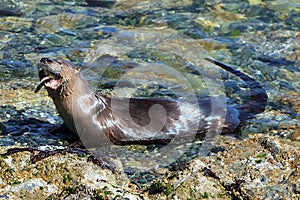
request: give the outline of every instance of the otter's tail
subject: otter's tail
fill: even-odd
[[[240,113],[240,120],[243,121],[252,118],[257,114],[264,112],[267,103],[268,97],[265,90],[264,89],[257,81],[245,74],[233,68],[232,67],[222,63],[211,58],[206,58],[204,59],[212,63],[213,63],[237,76],[247,83],[250,89],[250,95],[249,99],[245,100],[241,105],[236,106]]]

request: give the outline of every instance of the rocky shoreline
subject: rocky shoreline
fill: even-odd
[[[194,159],[184,166],[178,165],[170,169],[156,169],[156,173],[161,173],[159,178],[143,184],[135,184],[124,171],[122,163],[118,159],[112,160],[118,168],[114,171],[102,168],[98,165],[88,161],[87,156],[73,153],[57,154],[41,160],[33,164],[29,162],[37,152],[30,152],[26,151],[5,155],[6,151],[12,147],[1,148],[0,163],[1,167],[0,182],[0,197],[6,199],[29,199],[33,198],[44,199],[111,199],[115,198],[130,199],[244,199],[298,199],[300,195],[300,171],[299,141],[294,141],[264,134],[255,134],[246,139],[227,142],[225,141],[228,136],[224,136],[224,144],[215,152],[208,156]]]

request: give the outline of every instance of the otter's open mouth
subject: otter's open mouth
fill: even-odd
[[[58,88],[61,84],[62,77],[58,74],[51,72],[48,68],[48,64],[51,64],[52,60],[43,58],[41,60],[41,69],[39,72],[40,81],[34,92],[36,93],[44,86],[54,90]]]
[[[47,76],[43,78],[42,79],[39,83],[35,90],[35,93],[39,92],[39,91],[42,87],[43,86],[50,88],[54,90],[55,89],[57,89],[61,82],[61,80],[60,79],[56,79],[54,76],[50,75],[51,76]]]

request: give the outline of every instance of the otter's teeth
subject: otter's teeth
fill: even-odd
[[[53,78],[52,76],[46,76],[48,77],[44,77],[39,83],[34,92],[36,93],[39,92],[39,91],[45,83],[49,81],[49,80]]]
[[[59,87],[60,81],[55,79],[51,79],[51,80],[46,82],[45,85],[45,86],[50,88],[54,90],[57,89],[58,85]]]

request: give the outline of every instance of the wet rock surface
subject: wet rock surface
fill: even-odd
[[[0,4],[0,163],[0,198],[7,199],[110,199],[114,198],[145,199],[300,199],[299,157],[300,125],[299,89],[300,65],[299,59],[300,47],[299,12],[300,6],[297,0],[285,2],[281,0],[271,1],[251,0],[242,2],[236,1],[137,1],[133,0],[103,1],[63,1],[47,2],[2,0]],[[104,169],[100,162],[90,158],[82,146],[79,151],[67,151],[48,156],[31,164],[32,159],[56,150],[65,149],[78,139],[63,128],[56,130],[62,122],[45,90],[37,94],[33,92],[38,82],[37,73],[37,64],[42,57],[61,57],[70,60],[79,66],[94,90],[112,95],[125,96],[141,96],[185,98],[191,94],[210,95],[211,90],[207,89],[207,80],[223,84],[226,88],[218,87],[214,88],[219,94],[227,94],[229,104],[238,104],[249,95],[246,85],[239,79],[216,68],[212,69],[202,64],[203,58],[206,54],[218,59],[250,75],[262,84],[269,96],[269,102],[265,112],[260,114],[243,125],[239,132],[228,135],[215,137],[207,155],[201,154],[206,143],[201,139],[176,147],[182,154],[175,160],[171,158],[153,159],[149,155],[158,154],[162,146],[156,145],[145,146],[141,145],[117,146],[101,150],[98,159],[107,158],[116,166],[115,171]],[[6,154],[17,147],[34,149],[31,151],[22,150]],[[189,86],[185,83],[177,80],[188,80]],[[170,165],[162,165],[163,160]]]
[[[113,161],[117,166],[117,170],[113,172],[88,161],[87,157],[77,154],[55,155],[33,164],[28,164],[31,156],[29,152],[21,152],[6,156],[2,154],[0,162],[2,170],[1,175],[0,190],[3,197],[11,198],[16,197],[30,198],[34,196],[43,199],[50,199],[81,198],[85,197],[94,198],[111,198],[121,196],[131,199],[167,199],[171,198],[186,199],[191,198],[200,199],[204,198],[213,199],[270,199],[283,198],[295,199],[299,198],[299,142],[258,134],[247,139],[234,142],[227,140],[223,145],[224,150],[212,154],[208,157],[197,158],[181,167],[179,165],[171,169],[157,169],[156,173],[161,176],[151,182],[146,181],[137,183],[127,177],[129,172],[123,169],[120,161],[114,159]]]

